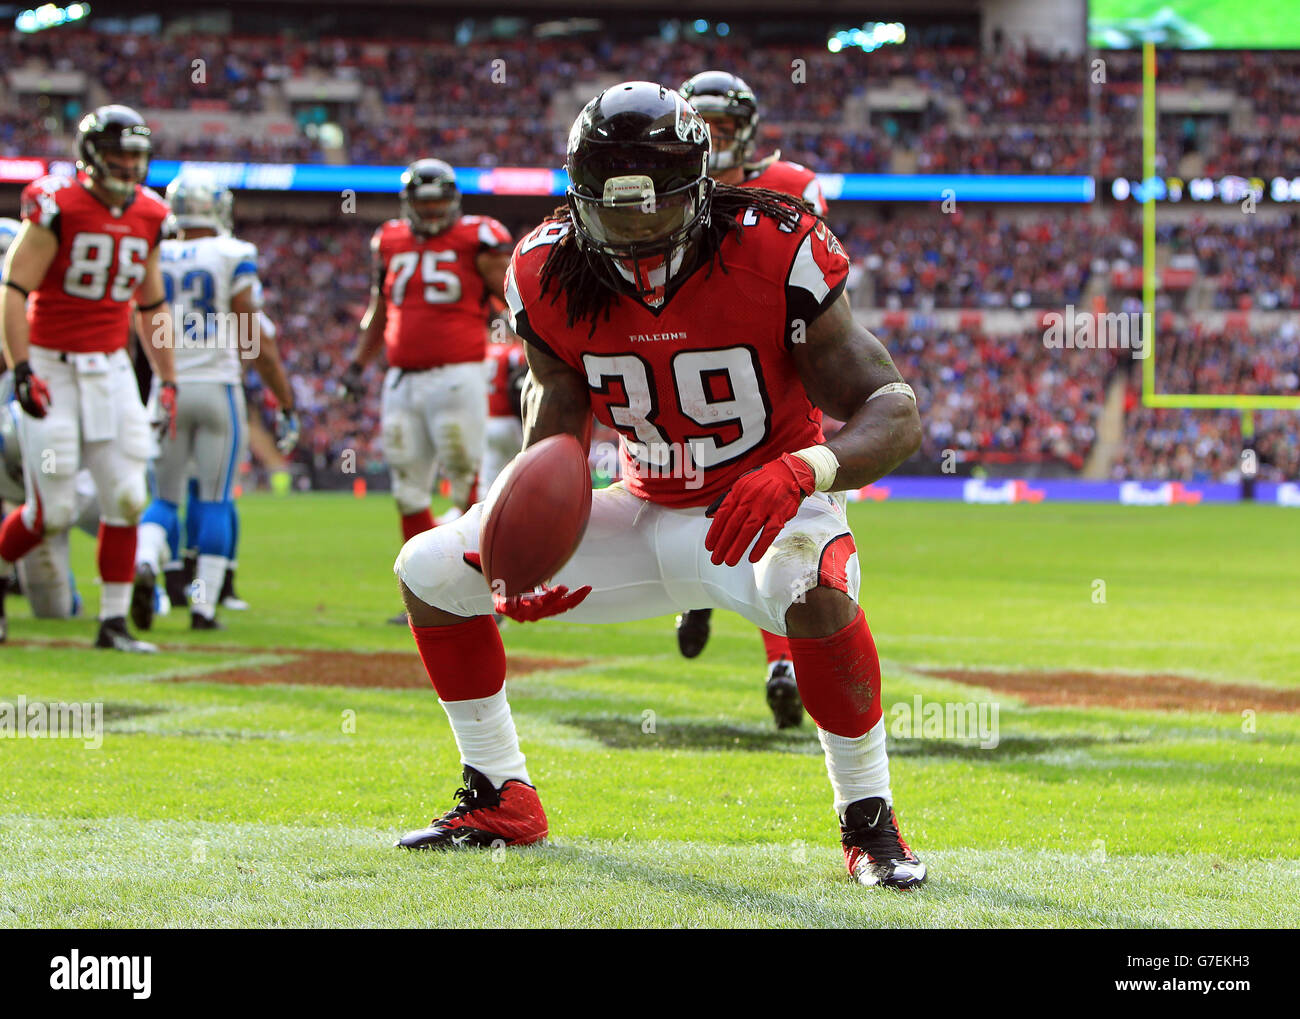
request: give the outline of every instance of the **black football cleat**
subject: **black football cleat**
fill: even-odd
[[[710,624],[712,609],[702,609],[698,610],[687,610],[677,617],[676,630],[679,649],[683,657],[690,658],[696,657],[704,650],[710,635]]]
[[[127,628],[125,618],[120,616],[101,620],[95,644],[97,648],[114,650],[133,653],[157,653],[158,647],[154,644],[136,639]]]
[[[139,629],[147,631],[151,629],[154,616],[156,578],[152,567],[147,564],[138,564],[135,571],[130,608],[130,617],[133,624]]]
[[[183,566],[164,568],[164,586],[166,594],[172,608],[181,609],[189,609],[189,601],[188,597],[189,587],[186,570]]]
[[[223,631],[228,628],[218,620],[215,616],[207,617],[197,612],[191,612],[191,618],[190,629],[193,631]]]
[[[902,838],[893,808],[881,797],[872,797],[849,804],[841,825],[841,839],[849,874],[858,884],[905,889],[917,886],[926,881],[927,869]]]
[[[527,845],[544,839],[548,833],[548,822],[535,788],[520,780],[508,779],[498,791],[482,773],[466,765],[463,771],[464,786],[456,791],[457,805],[425,828],[408,832],[394,846],[414,850],[443,850]]]
[[[803,721],[804,711],[797,685],[792,663],[785,660],[778,660],[770,666],[766,682],[766,698],[778,729],[785,729],[799,726]]]

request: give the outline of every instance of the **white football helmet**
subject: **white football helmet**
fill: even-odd
[[[230,190],[219,184],[213,176],[205,171],[189,169],[184,171],[169,184],[166,190],[166,199],[171,208],[171,218],[174,229],[211,228],[224,235],[231,234],[233,199]]]

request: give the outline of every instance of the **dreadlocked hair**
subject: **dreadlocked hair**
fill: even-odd
[[[575,230],[571,228],[560,240],[552,245],[539,274],[542,297],[549,293],[554,304],[562,294],[566,297],[567,326],[572,329],[579,321],[590,320],[592,334],[601,316],[608,320],[613,303],[619,295],[600,279],[578,242]],[[740,239],[742,235],[741,217],[748,208],[792,229],[797,225],[801,214],[817,215],[815,210],[803,199],[769,189],[717,184],[713,193],[710,220],[698,237],[698,259],[705,264],[710,275],[716,265],[726,272],[720,253],[724,241],[732,232]],[[567,204],[557,207],[549,221],[572,225],[571,212]]]

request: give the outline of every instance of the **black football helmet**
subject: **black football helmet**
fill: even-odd
[[[707,172],[710,143],[707,125],[691,105],[673,90],[650,82],[633,81],[612,86],[590,101],[572,126],[568,142],[566,168],[571,182],[566,194],[577,241],[602,281],[614,290],[644,299],[665,288],[682,269],[692,240],[709,221],[714,184]]]
[[[706,120],[723,116],[733,119],[734,134],[730,144],[724,147],[714,145],[708,165],[711,174],[743,165],[751,160],[756,140],[756,131],[760,117],[756,97],[748,85],[737,75],[724,71],[704,71],[683,82],[680,92]]]
[[[133,194],[136,186],[146,181],[151,151],[151,132],[142,116],[131,108],[121,105],[106,105],[98,108],[87,114],[79,123],[77,135],[78,169],[115,196],[125,198]],[[131,165],[126,168],[121,164],[110,169],[106,158],[113,156],[131,158]]]
[[[415,233],[429,235],[439,233],[453,225],[461,216],[461,200],[453,168],[443,160],[424,158],[411,163],[401,176],[401,214]],[[433,218],[421,216],[415,203],[428,200],[451,200],[443,214]]]

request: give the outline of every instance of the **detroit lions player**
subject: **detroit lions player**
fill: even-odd
[[[196,519],[198,558],[195,581],[191,590],[191,629],[220,629],[215,613],[234,543],[232,489],[246,446],[247,421],[242,381],[244,361],[249,360],[281,405],[276,435],[280,449],[287,453],[297,441],[298,425],[292,395],[273,339],[263,327],[256,246],[231,236],[232,194],[207,174],[188,171],[168,185],[166,194],[178,233],[175,239],[162,242],[161,267],[176,324],[176,368],[188,396],[174,436],[165,437],[155,468],[155,497],[141,522],[132,620],[143,630],[152,626],[155,582],[164,565],[176,564],[179,553],[180,525],[178,507],[192,474],[199,488],[187,511]]]

